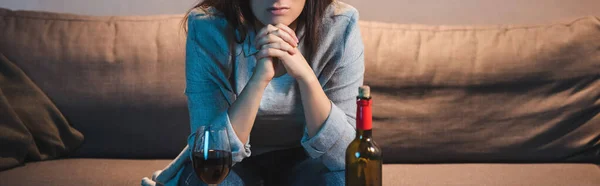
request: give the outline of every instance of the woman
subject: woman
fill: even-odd
[[[345,149],[355,136],[355,99],[358,88],[363,82],[364,67],[363,46],[358,27],[358,12],[352,6],[332,0],[205,0],[190,11],[187,18],[188,32],[186,52],[186,94],[188,98],[192,132],[202,125],[218,125],[226,127],[228,131],[235,165],[229,175],[220,185],[344,185]],[[153,184],[153,179],[171,185],[205,185],[194,174],[187,147],[164,171],[157,171],[152,180],[144,178],[143,184]]]

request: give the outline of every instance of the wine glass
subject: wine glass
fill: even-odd
[[[216,186],[226,178],[232,166],[232,153],[226,128],[213,126],[200,126],[196,133],[192,150],[192,161],[194,170],[198,178],[210,185]]]

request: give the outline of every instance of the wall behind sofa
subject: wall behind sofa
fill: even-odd
[[[362,20],[371,20],[402,23],[443,24],[496,24],[511,23],[518,24],[547,22],[558,19],[562,20],[589,15],[600,16],[600,0],[341,0],[356,6],[360,11]],[[0,7],[14,9],[39,10],[94,15],[141,15],[164,14],[177,14],[184,13],[186,9],[192,6],[198,0],[0,0]]]

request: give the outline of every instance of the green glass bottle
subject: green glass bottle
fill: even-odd
[[[380,147],[375,142],[372,137],[372,115],[371,108],[372,102],[370,94],[370,88],[367,86],[361,86],[359,89],[359,95],[357,98],[356,133],[356,137],[349,145],[346,150],[346,171],[345,175],[346,179],[346,186],[382,186],[382,153]]]

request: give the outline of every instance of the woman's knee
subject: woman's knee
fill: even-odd
[[[336,171],[334,172],[327,172],[323,174],[323,179],[326,185],[330,186],[341,185],[345,185],[345,171]]]
[[[289,180],[292,182],[288,185],[301,186],[309,185],[318,186],[336,186],[345,185],[345,171],[336,171],[334,172],[322,172],[314,173],[312,177],[306,176],[309,174],[305,174],[301,176],[295,176],[295,179]]]
[[[337,171],[331,171],[318,159],[307,159],[307,160],[297,165],[294,170],[290,176],[291,185],[312,185],[316,186],[327,185],[336,186],[341,185],[345,185],[345,170]]]

